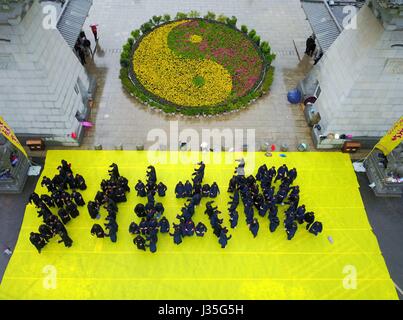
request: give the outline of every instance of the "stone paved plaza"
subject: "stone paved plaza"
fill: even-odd
[[[81,149],[92,149],[95,144],[101,143],[104,149],[113,149],[115,145],[123,144],[124,149],[134,149],[137,144],[145,144],[146,148],[152,143],[147,141],[147,134],[151,129],[160,128],[169,132],[170,121],[179,121],[179,129],[192,128],[201,133],[202,128],[256,129],[256,148],[265,142],[280,144],[287,143],[294,151],[299,141],[305,141],[312,147],[309,128],[305,122],[301,107],[288,104],[286,95],[288,90],[293,89],[296,85],[311,68],[312,62],[303,56],[305,40],[312,32],[299,0],[241,0],[237,1],[225,0],[220,1],[210,0],[197,1],[159,0],[95,0],[84,28],[88,38],[94,43],[89,25],[95,23],[99,25],[99,44],[93,60],[87,64],[87,69],[97,77],[98,85],[94,106],[91,113],[91,120],[96,126],[87,130]],[[177,12],[189,12],[195,9],[203,15],[210,11],[238,17],[238,26],[244,24],[255,29],[262,39],[269,41],[277,57],[274,65],[276,69],[271,93],[262,98],[247,109],[236,113],[208,118],[187,118],[183,116],[168,115],[148,109],[126,93],[121,85],[119,77],[119,60],[122,46],[126,41],[132,30],[137,28],[153,16],[167,13],[174,17]]]

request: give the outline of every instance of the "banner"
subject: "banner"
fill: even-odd
[[[387,155],[395,149],[403,140],[403,115],[393,126],[387,133],[378,143],[375,147],[383,152],[385,156]]]
[[[0,115],[0,133],[7,139],[18,149],[28,158],[28,156],[24,149],[20,143],[12,130]]]

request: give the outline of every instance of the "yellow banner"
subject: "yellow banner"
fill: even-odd
[[[383,155],[387,155],[395,149],[403,140],[403,115],[393,126],[388,132],[378,143],[375,147],[376,148],[380,150],[385,154]]]
[[[17,148],[28,158],[28,156],[24,149],[15,135],[13,131],[8,125],[2,117],[0,115],[0,133],[4,136]]]

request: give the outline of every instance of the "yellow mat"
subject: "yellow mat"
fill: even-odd
[[[72,170],[85,176],[88,188],[83,194],[85,200],[93,199],[102,178],[107,178],[108,167],[113,161],[119,165],[120,173],[129,179],[132,192],[128,194],[128,202],[120,205],[117,220],[119,225],[118,242],[112,244],[109,238],[97,239],[89,234],[93,222],[85,208],[81,209],[79,217],[66,226],[74,244],[70,249],[53,239],[39,255],[29,241],[29,232],[36,231],[41,222],[33,205],[28,205],[17,245],[0,286],[0,299],[397,299],[397,294],[365,212],[358,188],[358,184],[348,155],[337,153],[287,153],[286,159],[275,153],[269,158],[262,153],[248,154],[246,170],[256,172],[260,164],[279,166],[284,163],[299,170],[296,182],[301,187],[301,202],[314,212],[325,228],[317,238],[300,226],[292,242],[287,240],[281,224],[274,234],[269,232],[269,219],[259,217],[260,229],[255,240],[247,228],[241,207],[238,228],[229,231],[233,236],[226,249],[221,249],[204,212],[206,198],[197,209],[194,218],[195,222],[202,221],[209,229],[204,238],[186,237],[181,245],[177,246],[169,235],[160,233],[155,254],[137,250],[128,231],[129,222],[138,220],[133,211],[135,204],[146,200],[135,195],[134,186],[138,179],[145,181],[146,166],[157,158],[168,163],[155,164],[158,179],[168,186],[167,197],[158,200],[164,204],[167,217],[171,223],[185,201],[174,198],[174,188],[177,181],[189,179],[197,160],[202,159],[207,162],[204,183],[217,181],[222,193],[216,200],[225,222],[229,228],[227,205],[229,195],[226,190],[236,164],[224,153],[190,153],[188,164],[174,164],[179,153],[171,152],[152,153],[137,151],[48,151],[44,174],[53,177],[62,158],[72,163]],[[356,272],[356,287],[349,282],[352,267]],[[39,186],[35,189],[39,194],[47,191]],[[282,209],[278,215],[283,221],[284,214]],[[102,222],[107,213],[102,211]]]

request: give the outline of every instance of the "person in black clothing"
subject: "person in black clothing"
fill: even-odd
[[[140,229],[138,225],[139,224],[137,224],[134,222],[132,222],[129,227],[129,233],[132,234],[140,234]]]
[[[232,236],[231,234],[228,238],[226,234],[226,230],[224,229],[223,228],[220,232],[219,237],[219,242],[221,246],[221,248],[225,248],[228,242],[228,240],[232,238]]]
[[[206,231],[207,233],[207,227],[201,222],[200,222],[196,225],[195,230],[196,236],[203,237],[205,233]]]
[[[73,242],[73,241],[69,236],[66,230],[60,230],[58,233],[61,238],[62,239],[57,242],[59,243],[63,242],[66,248],[67,247],[71,247]]]
[[[82,190],[86,190],[87,188],[85,180],[80,174],[76,174],[75,179],[75,184],[78,189]]]
[[[313,56],[313,52],[314,53],[316,48],[315,35],[311,35],[306,41],[306,47],[305,54],[306,54],[311,57]]]
[[[87,205],[87,207],[89,214],[92,219],[96,219],[98,217],[99,213],[100,207],[98,203],[94,201],[89,201]]]
[[[58,210],[58,214],[60,218],[63,223],[63,224],[67,224],[71,219],[70,214],[65,210],[67,209],[61,208]]]
[[[42,201],[40,197],[37,193],[33,192],[30,196],[29,199],[29,203],[32,204],[32,203],[37,207],[39,207],[42,202]]]
[[[145,240],[141,235],[137,235],[134,239],[133,242],[137,247],[139,250],[143,250],[146,251],[145,244]]]
[[[257,236],[259,228],[259,224],[257,219],[255,217],[252,221],[252,222],[249,226],[249,228],[252,233],[255,239],[256,235]]]
[[[160,197],[164,197],[166,193],[167,189],[167,186],[161,182],[157,185],[157,192]]]
[[[184,198],[185,196],[185,189],[183,183],[181,181],[176,185],[175,190],[176,198]]]
[[[94,235],[98,238],[103,238],[105,237],[105,233],[101,225],[97,224],[94,224],[91,229],[91,235]]]
[[[230,192],[231,193],[235,191],[236,189],[237,180],[235,176],[234,176],[230,179],[229,184],[229,186],[227,192]]]
[[[45,176],[44,176],[41,183],[42,188],[43,186],[47,186],[46,187],[49,193],[51,193],[57,189],[55,188],[54,184],[51,179]]]
[[[53,201],[57,207],[58,208],[62,208],[64,205],[63,199],[62,199],[60,191],[54,191],[51,196],[53,200]]]
[[[202,197],[209,197],[210,191],[210,185],[208,184],[204,184],[202,187]]]
[[[231,228],[235,228],[236,227],[238,223],[239,215],[237,211],[235,210],[231,210],[229,214],[230,218],[230,226]]]
[[[74,190],[71,195],[75,202],[78,206],[84,206],[85,204],[85,202],[82,196],[79,192]]]
[[[29,238],[31,243],[35,246],[38,251],[38,253],[41,253],[41,250],[45,247],[46,243],[46,241],[42,238],[40,234],[32,232],[30,234],[30,238]]]
[[[145,207],[143,204],[140,203],[135,206],[134,211],[137,216],[141,218],[146,216],[146,212]]]
[[[68,185],[70,188],[71,189],[75,189],[76,187],[76,181],[72,173],[71,172],[67,172],[66,174],[66,178],[65,180]]]
[[[113,163],[108,167],[113,168],[107,172],[109,173],[112,180],[117,180],[120,176],[118,166],[114,163]]]
[[[316,221],[309,225],[307,225],[307,229],[308,231],[316,236],[323,231],[323,226],[321,222]]]
[[[287,239],[290,240],[293,238],[296,232],[298,227],[296,222],[294,221],[286,223],[285,226],[287,235]]]
[[[79,212],[77,208],[77,205],[70,201],[67,201],[66,206],[66,210],[70,216],[74,219],[78,217],[79,216]]]
[[[52,213],[45,203],[41,202],[39,206],[39,210],[37,211],[38,213],[38,217],[43,217],[44,222],[48,217],[49,217],[53,214]]]
[[[315,221],[315,216],[313,212],[306,212],[304,215],[304,219],[307,224],[307,230],[311,224]]]
[[[117,240],[117,236],[118,226],[115,220],[111,217],[110,216],[109,220],[107,216],[108,223],[105,224],[105,227],[108,231],[109,229],[109,234],[105,234],[105,236],[109,237],[112,242],[116,242]]]
[[[151,184],[155,184],[157,180],[156,171],[154,166],[151,165],[146,168],[149,169],[146,173],[148,179],[147,179]]]
[[[41,237],[47,242],[51,241],[50,240],[54,235],[53,231],[52,230],[48,225],[44,224],[43,224],[41,225],[40,225],[38,230],[40,234]]]
[[[51,208],[55,207],[54,201],[53,200],[51,196],[44,194],[39,198],[49,207],[53,207]]]
[[[173,224],[174,228],[174,232],[173,234],[169,233],[170,236],[173,236],[174,243],[178,245],[181,243],[182,243],[182,233],[180,227],[180,225]]]
[[[167,217],[162,217],[158,223],[159,228],[161,233],[168,233],[170,229],[169,221],[165,218]]]
[[[220,192],[219,188],[216,182],[212,182],[214,183],[211,186],[209,196],[211,198],[216,198],[217,196]]]
[[[146,190],[144,183],[140,180],[137,181],[139,182],[135,185],[135,189],[137,192],[137,196],[141,197],[145,197],[147,195]]]

